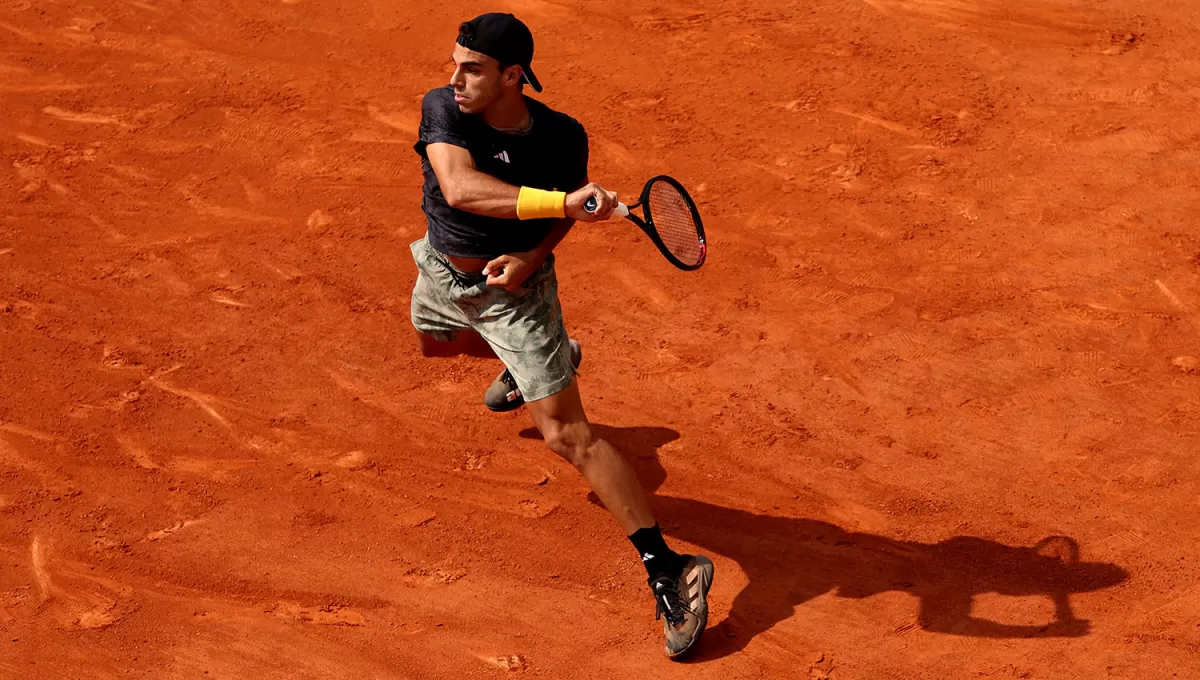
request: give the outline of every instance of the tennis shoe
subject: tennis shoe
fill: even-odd
[[[685,564],[680,573],[674,576],[662,576],[649,582],[657,604],[656,618],[664,621],[665,655],[672,660],[680,660],[694,649],[706,627],[708,615],[707,595],[713,581],[714,569],[713,563],[707,557],[684,555]]]

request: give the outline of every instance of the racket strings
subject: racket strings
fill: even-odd
[[[693,214],[690,202],[671,183],[660,181],[653,184],[649,190],[647,200],[649,216],[665,247],[684,264],[691,265],[699,264],[702,257],[702,247],[698,225]]]

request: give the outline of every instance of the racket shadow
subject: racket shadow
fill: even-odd
[[[801,612],[796,608],[828,592],[843,598],[861,599],[890,591],[907,592],[917,600],[914,620],[894,630],[901,633],[918,628],[928,632],[969,637],[1008,638],[1079,637],[1089,634],[1091,623],[1074,615],[1069,595],[1111,587],[1127,580],[1127,571],[1111,563],[1081,561],[1078,543],[1070,537],[1051,536],[1032,546],[1011,546],[977,537],[957,536],[932,544],[896,540],[877,535],[854,532],[820,520],[773,516],[686,499],[660,496],[651,501],[665,533],[736,561],[749,580],[745,588],[735,596],[727,617],[708,631],[696,661],[717,659],[743,650],[753,638]],[[973,599],[988,592],[1014,597],[1043,596],[1054,606],[1051,620],[1032,625],[1001,623],[972,615]],[[809,627],[861,626],[871,623],[840,616],[823,622],[812,612],[805,617]],[[879,635],[893,630],[880,625]],[[811,650],[795,649],[798,655]]]
[[[1014,638],[1081,637],[1090,633],[1090,622],[1074,615],[1069,595],[1114,587],[1129,578],[1124,568],[1110,563],[1081,561],[1078,541],[1066,536],[1050,536],[1031,546],[1011,546],[978,537],[957,536],[935,543],[896,540],[882,536],[846,530],[834,524],[808,518],[775,516],[678,497],[652,495],[651,504],[665,535],[699,546],[703,551],[736,561],[748,580],[747,585],[735,595],[726,617],[710,627],[693,662],[718,659],[743,650],[756,636],[797,615],[800,606],[828,592],[842,598],[861,599],[890,591],[907,592],[917,600],[914,620],[896,632],[919,628],[927,632],[968,637]],[[673,429],[653,427],[619,428],[594,425],[597,434],[617,447],[629,460],[649,494],[660,488],[667,475],[657,456],[658,448],[680,437]],[[972,615],[973,599],[988,592],[1014,597],[1043,596],[1053,605],[1051,620],[1032,625],[1003,623]],[[836,625],[862,626],[864,622],[844,618],[823,622],[809,615],[808,624],[825,628]],[[521,437],[541,438],[536,429],[523,430]],[[796,649],[797,656],[811,650]],[[716,574],[719,594],[721,574]]]

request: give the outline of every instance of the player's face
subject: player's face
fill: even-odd
[[[474,114],[482,111],[502,97],[506,74],[500,68],[499,62],[494,58],[478,53],[456,44],[452,58],[455,68],[450,83],[454,89],[456,102],[463,113]]]

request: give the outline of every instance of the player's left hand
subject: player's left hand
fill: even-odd
[[[531,275],[541,266],[545,258],[535,251],[529,251],[503,255],[494,259],[488,263],[483,273],[488,277],[486,282],[489,287],[498,287],[513,292],[520,288]]]

